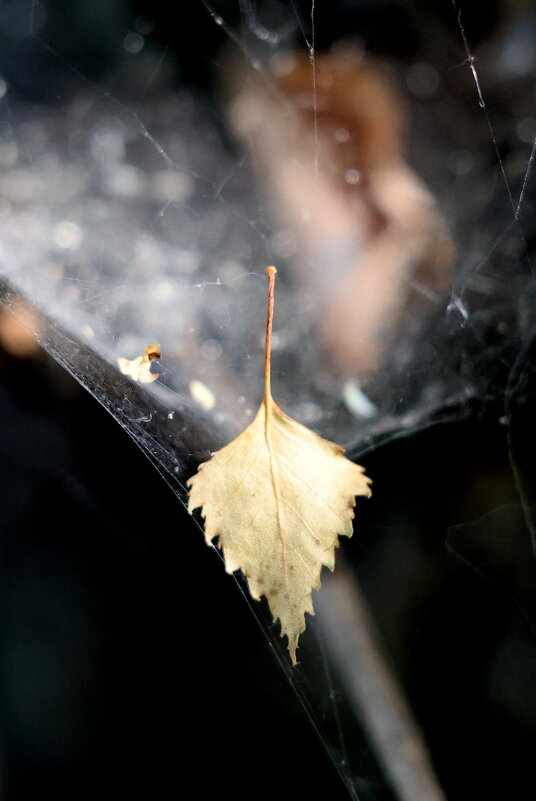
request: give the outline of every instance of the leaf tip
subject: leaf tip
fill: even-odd
[[[299,634],[292,636],[287,633],[288,645],[287,645],[291,661],[293,667],[297,666],[298,662],[296,653],[298,645]]]

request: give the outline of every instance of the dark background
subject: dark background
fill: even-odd
[[[137,799],[169,793],[191,797],[345,798],[349,797],[244,599],[175,498],[136,446],[106,412],[43,353],[23,361],[3,353],[0,360],[0,771],[2,798],[17,801],[39,795],[85,799],[102,792]],[[374,497],[360,508],[360,535],[343,547],[356,568],[390,656],[417,715],[449,800],[523,798],[530,794],[536,727],[536,569],[531,539],[534,482],[535,404],[532,295],[530,279],[522,316],[517,313],[519,296],[508,294],[519,326],[500,357],[482,358],[482,396],[460,411],[459,419],[389,443],[359,459],[374,480]],[[195,86],[219,108],[214,71],[226,35],[199,3],[49,1],[34,7],[37,36],[27,36],[31,4],[7,3],[0,12],[0,71],[21,98],[62,108],[81,80],[65,63],[90,80],[105,85],[122,57],[121,41],[142,15],[155,23],[147,39],[154,48],[167,46],[173,57],[172,83]],[[372,52],[408,62],[435,46],[448,52],[460,43],[451,2],[338,2],[317,5],[317,46],[325,48],[342,35],[357,32]],[[467,3],[464,20],[471,46],[478,47],[499,34],[517,12],[506,3]],[[378,801],[392,797],[359,729],[345,747],[358,753],[355,781],[362,800]],[[237,2],[217,5],[232,29],[245,23]],[[498,204],[483,211],[482,227],[503,224],[507,210]],[[461,332],[455,346],[477,355],[482,341]],[[536,228],[527,215],[523,234],[531,251]],[[282,4],[273,3],[271,13],[276,21],[289,13]],[[305,20],[311,9],[305,2],[296,4]],[[499,91],[490,102],[506,103]]]

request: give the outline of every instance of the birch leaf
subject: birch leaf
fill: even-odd
[[[345,458],[341,447],[320,437],[282,412],[272,398],[270,388],[270,350],[276,268],[269,267],[268,313],[265,360],[265,392],[263,401],[253,422],[232,442],[212,455],[210,460],[200,465],[198,473],[189,480],[189,512],[201,507],[205,525],[205,537],[208,545],[217,538],[224,554],[226,570],[229,574],[240,568],[247,579],[251,595],[258,600],[263,594],[267,598],[274,620],[280,619],[282,637],[287,635],[290,657],[295,665],[298,639],[305,628],[304,612],[314,615],[311,590],[320,588],[320,573],[324,565],[333,570],[335,553],[339,535],[352,536],[355,495],[370,496],[369,481],[362,468]]]

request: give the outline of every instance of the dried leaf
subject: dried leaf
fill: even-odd
[[[121,373],[128,376],[138,383],[150,383],[158,379],[159,374],[151,372],[151,362],[160,359],[161,357],[159,344],[152,344],[147,346],[143,353],[134,359],[130,360],[123,357],[118,358],[117,361]]]
[[[265,396],[255,419],[237,438],[201,465],[197,474],[189,480],[189,512],[201,506],[207,544],[218,538],[218,545],[223,548],[227,573],[240,569],[247,578],[251,595],[256,599],[265,594],[274,618],[280,620],[282,636],[287,635],[290,655],[294,665],[299,635],[305,628],[304,612],[313,614],[312,589],[319,589],[322,565],[334,569],[334,551],[340,535],[351,536],[355,495],[370,496],[369,481],[362,468],[343,457],[343,448],[320,437],[283,413],[273,400],[270,390],[270,354],[275,268],[271,267],[266,269],[269,277],[269,295],[265,363]]]

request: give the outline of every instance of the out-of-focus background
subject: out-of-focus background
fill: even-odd
[[[136,445],[140,445],[177,493],[200,459],[246,425],[261,396],[264,266],[279,265],[274,346],[274,393],[289,414],[347,447],[375,482],[373,498],[357,505],[355,537],[341,546],[372,611],[386,657],[408,698],[448,800],[521,798],[530,792],[536,728],[536,573],[534,551],[534,285],[536,94],[536,14],[530,2],[488,2],[233,0],[187,2],[18,0],[0,6],[0,454],[0,798],[18,801],[39,793],[84,799],[104,791],[135,799],[168,792],[285,798],[397,799],[313,623],[304,638],[297,670],[278,665],[277,630],[262,626],[175,496]],[[151,368],[160,380],[140,387],[119,372],[117,358],[133,358],[158,341],[163,355]]]

